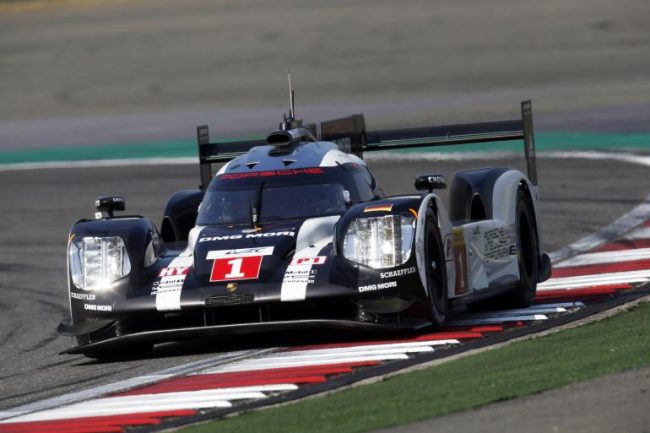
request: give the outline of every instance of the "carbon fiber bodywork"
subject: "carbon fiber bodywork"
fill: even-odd
[[[198,131],[203,189],[180,191],[168,201],[161,232],[145,216],[114,217],[110,199],[102,199],[104,216],[93,220],[80,220],[71,228],[70,245],[86,238],[122,238],[130,266],[123,277],[91,290],[83,287],[77,274],[83,263],[69,266],[71,322],[59,325],[59,332],[77,337],[79,345],[66,352],[96,355],[124,344],[297,329],[327,328],[371,330],[416,329],[444,318],[444,311],[432,319],[431,311],[448,302],[471,302],[518,288],[522,281],[520,251],[534,258],[527,285],[546,278],[545,260],[538,243],[538,223],[534,215],[525,220],[528,245],[521,246],[520,216],[515,211],[524,199],[533,215],[537,203],[536,185],[515,169],[490,169],[458,173],[452,184],[451,215],[432,189],[447,184],[441,176],[419,178],[417,187],[430,189],[426,193],[385,198],[360,155],[367,149],[363,117],[353,116],[352,120],[327,122],[320,136],[334,141],[318,141],[311,130],[296,128],[271,133],[268,145],[255,146],[256,142],[230,143],[230,147],[249,151],[233,156],[206,185],[210,162],[223,160],[209,154],[219,146],[210,144],[206,129]],[[391,221],[392,244],[377,244],[381,255],[393,256],[392,265],[372,267],[346,255],[346,234],[355,223],[373,220]],[[459,142],[522,138],[513,121],[494,124],[477,124],[468,129],[474,138],[463,136]],[[392,137],[403,130],[375,134],[393,141],[382,146],[395,147]],[[464,131],[462,124],[449,130]],[[437,244],[428,238],[435,232]],[[81,260],[70,253],[70,260]]]

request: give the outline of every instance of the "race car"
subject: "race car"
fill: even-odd
[[[160,229],[144,216],[117,216],[114,212],[126,210],[124,196],[98,197],[95,219],[80,219],[71,227],[68,245],[70,321],[59,325],[60,333],[75,337],[77,344],[64,352],[103,358],[148,350],[157,342],[296,329],[383,330],[416,329],[443,326],[455,306],[482,307],[527,307],[533,302],[537,283],[550,277],[550,258],[542,252],[538,211],[538,192],[531,103],[525,100],[519,120],[367,132],[363,114],[306,126],[294,116],[293,105],[280,126],[263,140],[211,143],[207,125],[197,127],[201,187],[177,192],[168,201]],[[458,172],[452,177],[447,206],[435,191],[447,187],[446,177],[437,173],[415,176],[415,192],[386,198],[362,157],[371,151],[523,139],[528,175],[510,168],[487,168]],[[223,164],[213,176],[214,164]]]

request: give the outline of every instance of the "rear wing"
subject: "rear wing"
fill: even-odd
[[[525,157],[527,162],[528,177],[534,186],[538,185],[531,101],[522,101],[521,106],[521,118],[513,120],[416,128],[398,129],[379,131],[366,131],[364,117],[360,114],[321,123],[315,136],[320,140],[335,142],[342,151],[362,157],[365,152],[381,151],[407,148],[430,147],[501,141],[523,140]],[[208,125],[197,126],[201,183],[200,188],[205,190],[212,177],[212,164],[226,162],[245,153],[253,147],[267,145],[264,139],[240,141],[210,143]]]

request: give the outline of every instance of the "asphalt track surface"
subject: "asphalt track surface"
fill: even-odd
[[[197,124],[208,122],[223,135],[264,132],[275,125],[286,105],[284,68],[293,69],[299,114],[309,119],[336,117],[353,112],[366,112],[369,124],[384,127],[516,117],[518,100],[533,98],[538,129],[578,131],[649,131],[650,91],[650,4],[644,0],[549,1],[531,6],[512,0],[466,4],[455,2],[320,2],[310,1],[249,2],[192,0],[181,2],[144,0],[131,5],[52,9],[32,13],[0,15],[0,150],[85,144],[122,143],[191,137]],[[201,359],[204,354],[266,344],[252,339],[240,343],[183,344],[160,347],[153,358],[116,363],[97,363],[78,356],[57,356],[71,341],[57,337],[54,328],[66,313],[65,248],[69,226],[78,218],[92,215],[96,195],[116,193],[127,195],[127,210],[159,220],[167,197],[176,190],[197,186],[199,168],[192,166],[0,172],[0,291],[0,409]],[[545,248],[550,252],[597,230],[635,206],[650,192],[647,167],[611,162],[540,159],[539,170],[543,206],[541,215]],[[372,167],[388,193],[411,192],[413,173],[451,172],[464,167],[519,164],[520,160],[490,161],[463,163],[376,163]],[[557,399],[571,398],[560,390]]]
[[[192,138],[196,124],[210,123],[224,136],[265,132],[276,126],[287,106],[285,68],[292,69],[298,114],[311,121],[364,112],[371,128],[483,120],[516,117],[520,99],[533,99],[537,127],[551,130],[648,131],[650,80],[650,3],[644,0],[552,0],[532,3],[508,0],[456,2],[452,0],[360,1],[277,0],[273,1],[141,0],[110,6],[47,9],[37,12],[0,15],[0,150],[49,146],[124,143]]]
[[[291,336],[282,341],[250,338],[245,340],[179,344],[160,347],[153,358],[112,363],[102,363],[91,361],[82,356],[56,355],[72,342],[56,335],[55,327],[67,311],[65,264],[65,248],[69,226],[76,218],[92,216],[94,198],[99,194],[126,194],[128,213],[147,215],[159,222],[167,197],[176,190],[194,187],[198,180],[198,168],[194,166],[162,166],[158,167],[141,167],[0,172],[0,183],[3,187],[3,200],[12,205],[3,210],[3,218],[0,223],[3,247],[0,253],[0,281],[2,293],[0,323],[0,409],[54,395],[124,379],[199,359],[205,354],[248,347],[264,347],[310,341],[310,335]],[[556,249],[595,231],[638,204],[650,189],[647,167],[620,163],[599,164],[577,160],[541,159],[539,169],[543,205],[541,216],[544,243],[547,252]],[[413,174],[432,172],[449,173],[464,168],[491,165],[517,165],[518,159],[499,161],[468,161],[461,163],[411,163],[377,162],[372,168],[388,194],[412,191]]]

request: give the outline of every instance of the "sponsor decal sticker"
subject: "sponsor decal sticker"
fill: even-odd
[[[186,275],[187,274],[182,274],[177,276],[168,276],[162,277],[159,281],[155,281],[152,285],[152,290],[151,295],[156,295],[162,293],[176,291],[180,291],[182,288]]]
[[[289,266],[310,265],[308,266],[317,265],[321,265],[325,263],[327,258],[326,256],[316,256],[312,257],[297,257],[292,259]]]
[[[317,271],[309,269],[303,270],[287,270],[284,275],[283,283],[304,284],[314,284]]]
[[[260,248],[250,248],[230,250],[212,251],[208,252],[206,259],[213,260],[213,265],[210,277],[210,282],[215,282],[235,280],[258,279],[263,257],[273,253],[274,247],[262,247]]]
[[[163,268],[160,273],[158,277],[166,277],[173,276],[186,275],[189,271],[189,266],[187,267],[171,267]]]
[[[281,231],[279,232],[271,232],[259,233],[261,232],[242,234],[229,235],[217,236],[212,236],[204,237],[199,239],[199,243],[203,242],[218,241],[234,240],[245,239],[252,239],[269,238],[285,236],[295,237],[295,231]]]
[[[357,287],[360,293],[369,292],[388,289],[397,287],[397,281],[389,281],[385,282]]]
[[[294,169],[276,170],[255,172],[243,173],[235,173],[223,174],[219,176],[219,179],[228,180],[235,180],[247,178],[255,178],[277,176],[288,176],[302,174],[307,174],[311,175],[316,174],[323,174],[324,170],[320,168],[315,167],[315,168]]]
[[[181,253],[169,263],[165,269],[161,270],[158,281],[155,281],[152,285],[152,290],[151,295],[155,295],[156,309],[159,311],[171,311],[180,310],[180,300],[183,284],[190,268],[193,264],[193,254],[191,249],[187,249]]]
[[[457,295],[467,293],[468,289],[468,280],[469,272],[468,274],[467,251],[465,242],[464,231],[462,227],[455,227],[453,230],[454,258],[456,266],[455,267],[455,276],[456,280],[455,293]]]
[[[255,256],[259,256],[272,255],[274,250],[274,246],[268,246],[266,247],[257,247],[237,249],[209,251],[206,257],[207,260],[211,260],[219,258],[229,258],[238,257]]]
[[[106,305],[88,304],[84,304],[84,309],[86,310],[97,311],[108,312],[112,311],[112,306],[110,305]]]
[[[70,297],[74,299],[84,300],[89,301],[93,301],[97,298],[95,294],[84,293],[80,293],[70,292]]]
[[[410,267],[408,268],[399,269],[397,270],[384,272],[380,273],[380,278],[382,279],[399,277],[416,273],[416,268],[414,267]]]
[[[500,260],[505,259],[511,255],[512,255],[512,248],[515,247],[515,252],[516,252],[514,232],[510,227],[500,227],[495,229],[489,230],[484,233],[484,255],[486,260]]]
[[[364,213],[373,212],[390,212],[392,209],[393,205],[391,204],[385,204],[387,205],[382,205],[368,206],[364,208]]]

